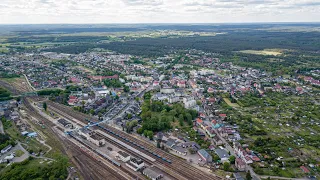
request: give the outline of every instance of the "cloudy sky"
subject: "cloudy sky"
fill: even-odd
[[[59,23],[210,23],[233,22],[320,22],[320,0],[0,0],[0,24],[25,24],[44,23],[48,24]]]

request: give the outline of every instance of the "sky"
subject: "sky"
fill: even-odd
[[[61,23],[82,24],[107,23],[233,23],[268,22],[320,22],[320,0],[0,0],[0,24],[57,24]]]

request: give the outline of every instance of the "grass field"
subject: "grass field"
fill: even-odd
[[[234,107],[240,107],[237,103],[233,103],[227,98],[223,98],[223,99],[229,106]]]
[[[271,55],[275,56],[282,55],[282,50],[276,49],[266,49],[264,50],[243,50],[238,52],[249,54],[262,55]]]
[[[15,153],[16,157],[20,157],[25,153],[21,150],[19,150],[15,151]]]

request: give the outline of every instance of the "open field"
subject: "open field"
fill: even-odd
[[[282,55],[282,50],[276,49],[266,49],[264,50],[243,50],[238,52],[249,54],[262,55],[271,55],[275,56]]]
[[[240,107],[237,103],[233,103],[227,98],[223,98],[223,99],[229,106],[234,107]]]
[[[8,83],[9,84],[15,89],[21,92],[28,92],[32,91],[32,90],[31,86],[30,88],[26,80],[22,75],[21,77],[17,78],[1,78],[0,80]]]

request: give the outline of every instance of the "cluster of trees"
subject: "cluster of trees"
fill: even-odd
[[[132,132],[133,128],[138,125],[138,121],[136,120],[132,120],[134,121],[127,122],[126,125],[126,130],[128,133]]]
[[[175,104],[171,106],[168,105],[163,103],[164,102],[156,101],[151,102],[146,100],[142,107],[142,111],[141,115],[140,115],[143,121],[142,125],[142,129],[145,130],[149,130],[155,132],[171,129],[171,123],[176,122],[174,121],[179,120],[180,125],[183,126],[185,121],[188,125],[192,125],[192,120],[197,117],[198,113],[194,110],[185,109],[181,104]]]
[[[16,78],[21,77],[17,74],[13,74],[5,72],[1,72],[0,74],[0,78]]]
[[[52,163],[48,164],[49,163],[42,164],[36,163],[32,161],[37,161],[37,160],[30,157],[26,160],[20,163],[15,163],[10,166],[6,169],[0,174],[0,179],[5,180],[9,180],[15,179],[13,180],[23,179],[27,180],[42,179],[66,179],[68,175],[68,174],[67,168],[69,164],[67,158],[62,156],[58,156]]]
[[[66,105],[69,103],[67,103],[69,96],[71,93],[71,91],[81,91],[82,89],[80,87],[71,85],[72,86],[67,86],[65,90],[57,89],[46,89],[38,91],[37,94],[40,96],[50,96],[50,100],[52,100]]]
[[[11,97],[11,93],[5,89],[1,87],[0,88],[0,101],[3,101],[13,99]]]
[[[119,88],[123,86],[123,82],[122,84],[118,79],[106,79],[103,81],[106,86],[109,87]]]

